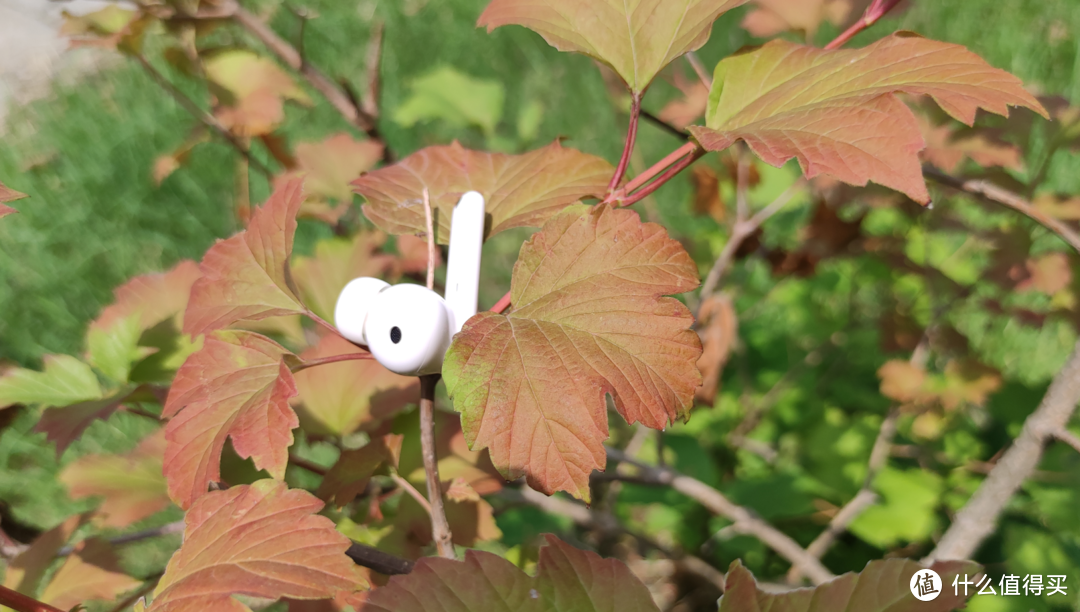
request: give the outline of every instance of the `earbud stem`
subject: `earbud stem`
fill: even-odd
[[[452,215],[445,298],[452,315],[452,334],[460,331],[466,321],[477,313],[477,301],[479,288],[480,266],[485,220],[485,201],[480,193],[472,191],[464,194],[454,210]]]

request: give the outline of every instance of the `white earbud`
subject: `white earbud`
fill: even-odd
[[[375,359],[391,371],[404,375],[438,374],[452,337],[477,310],[481,252],[485,219],[485,201],[479,192],[468,192],[462,196],[452,215],[445,299],[422,285],[408,284],[391,285],[379,279],[364,277],[352,280],[340,293],[335,309],[335,325],[345,338],[368,347]]]

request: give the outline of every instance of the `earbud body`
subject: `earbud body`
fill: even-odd
[[[341,291],[335,309],[335,325],[344,337],[355,343],[367,345],[375,359],[388,369],[398,374],[413,376],[439,373],[453,335],[461,329],[467,319],[476,314],[481,252],[485,220],[484,199],[478,192],[469,192],[462,197],[452,216],[445,299],[423,286],[412,284],[391,285],[379,279],[366,277],[354,279]]]

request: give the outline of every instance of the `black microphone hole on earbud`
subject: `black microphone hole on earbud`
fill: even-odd
[[[394,344],[398,344],[401,340],[402,334],[401,330],[397,326],[393,326],[390,331],[390,339]]]

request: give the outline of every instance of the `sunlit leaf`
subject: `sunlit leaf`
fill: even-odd
[[[103,500],[95,514],[95,519],[107,527],[124,527],[149,516],[168,506],[170,502],[163,470],[165,443],[164,428],[142,441],[132,452],[120,455],[112,454],[86,455],[65,466],[60,475],[60,481],[64,483],[73,499],[101,496]]]
[[[419,122],[440,119],[460,128],[476,125],[488,135],[493,135],[502,115],[505,96],[505,89],[499,81],[481,79],[462,73],[450,66],[444,65],[412,81],[410,85],[411,93],[393,112],[393,120],[404,127],[411,127]]]
[[[286,99],[308,104],[310,99],[285,71],[272,61],[247,50],[228,50],[213,55],[204,62],[205,72],[210,81],[221,88],[228,95],[227,106],[219,109],[217,115],[224,125],[240,135],[255,136],[269,133],[284,118],[283,103]]]
[[[469,150],[456,143],[425,148],[391,166],[366,174],[353,183],[355,190],[366,198],[365,215],[387,232],[394,234],[426,233],[426,226],[422,192],[427,187],[435,214],[436,232],[439,244],[448,244],[452,210],[464,192],[478,190],[486,198],[486,213],[491,217],[487,237],[511,228],[539,225],[566,206],[586,197],[601,197],[605,192],[615,168],[601,158],[563,147],[558,142],[521,155],[490,153]]]
[[[312,194],[347,202],[352,200],[352,191],[349,186],[350,182],[375,166],[382,158],[384,145],[374,140],[356,140],[347,133],[338,133],[320,142],[303,142],[296,145],[296,159],[299,170],[306,173],[306,186]]]
[[[512,311],[506,316],[487,311],[471,319],[454,339],[444,362],[443,376],[471,449],[489,448],[494,464],[509,481],[525,475],[532,487],[550,494],[561,489],[588,500],[590,472],[605,466],[604,440],[609,436],[605,394],[612,394],[617,409],[629,423],[639,422],[658,430],[687,415],[702,378],[695,365],[702,349],[688,309],[677,300],[661,296],[685,292],[699,285],[697,268],[684,249],[657,224],[642,223],[634,211],[581,205],[570,207],[552,219],[522,247],[511,284]]]
[[[102,539],[92,538],[79,543],[52,577],[49,583],[41,592],[40,600],[55,607],[66,610],[89,601],[98,600],[112,601],[121,594],[140,586],[142,582],[124,573],[119,565],[118,559],[110,544]]]
[[[878,375],[881,380],[881,393],[887,397],[900,402],[910,401],[921,397],[927,378],[925,370],[921,367],[906,360],[890,360],[878,369]]]
[[[767,592],[759,588],[752,574],[738,561],[733,562],[726,578],[726,591],[720,602],[719,612],[738,612],[774,610],[788,612],[832,612],[840,610],[857,610],[861,612],[950,612],[964,606],[967,597],[954,595],[951,582],[959,574],[976,575],[979,570],[979,565],[968,561],[940,561],[929,567],[942,577],[942,594],[930,601],[920,601],[911,593],[910,580],[923,566],[908,559],[888,559],[881,561],[871,561],[860,574],[849,573],[814,588],[805,588],[777,593]]]
[[[291,281],[288,264],[296,228],[296,214],[302,202],[302,180],[295,179],[287,182],[272,194],[266,204],[255,211],[246,230],[224,241],[219,241],[207,251],[200,266],[202,276],[194,283],[184,317],[184,332],[196,335],[223,328],[241,320],[257,320],[269,317],[306,312]]]
[[[419,384],[415,377],[406,377],[391,372],[372,358],[327,364],[302,370],[295,374],[295,382],[299,395],[295,400],[305,431],[316,434],[345,435],[361,430],[370,430],[407,406],[418,402]],[[365,352],[339,336],[328,334],[320,339],[319,344],[300,355],[305,360],[349,354],[359,354]]]
[[[251,485],[241,485],[203,495],[186,514],[183,545],[170,561],[155,591],[150,605],[136,604],[136,612],[184,612],[192,610],[248,612],[249,608],[232,596],[243,595],[274,600],[283,597],[298,599],[322,599],[363,586],[353,563],[344,553],[350,545],[349,539],[336,531],[332,521],[316,514],[324,505],[316,498],[303,490],[289,490],[284,483],[262,479]]]
[[[82,401],[101,398],[103,393],[98,380],[89,366],[75,357],[62,355],[46,355],[43,359],[44,370],[40,372],[28,369],[14,368],[7,370],[0,378],[0,408],[15,404],[36,404],[44,406],[65,406]]]
[[[612,67],[634,93],[642,94],[662,68],[678,57],[703,45],[708,40],[713,23],[718,16],[744,3],[748,0],[640,0],[630,3],[619,0],[549,0],[543,3],[532,0],[493,0],[481,15],[477,24],[491,29],[510,24],[523,25],[541,34],[548,43],[560,50],[584,53]]]
[[[795,156],[808,178],[824,173],[854,185],[864,185],[870,180],[902,192],[922,204],[929,201],[917,154],[925,145],[913,113],[894,95],[899,92],[930,95],[951,116],[971,126],[978,108],[1006,116],[1010,105],[1027,107],[1047,116],[1041,104],[1023,88],[1018,78],[990,66],[962,46],[929,40],[907,33],[899,33],[859,50],[822,50],[777,39],[756,50],[730,57],[717,64],[705,127],[690,127],[696,139],[708,150],[721,151],[742,139],[767,163],[778,166]]]
[[[940,503],[943,481],[936,473],[920,470],[902,470],[886,467],[878,474],[873,483],[874,490],[880,493],[880,500],[860,514],[849,527],[851,533],[871,544],[886,549],[899,545],[926,540],[938,526],[937,508]]]
[[[440,612],[446,610],[465,612],[564,612],[571,610],[583,612],[642,612],[658,610],[644,584],[619,560],[602,558],[594,553],[579,550],[548,534],[545,546],[541,547],[536,577],[530,577],[508,561],[491,553],[474,550],[466,550],[464,562],[426,556],[418,562],[411,574],[393,577],[387,585],[354,598],[353,608],[358,612]]]
[[[291,432],[298,424],[297,416],[289,405],[289,399],[297,394],[295,381],[285,360],[294,356],[279,345],[261,335],[240,331],[219,331],[207,338],[202,349],[190,357],[179,370],[169,394],[161,417],[172,419],[167,423],[164,474],[168,482],[169,496],[184,509],[206,492],[208,485],[220,479],[220,459],[226,437],[231,437],[233,447],[242,458],[252,458],[257,469],[266,469],[275,478],[283,478],[293,437]]]
[[[291,270],[304,304],[325,320],[332,322],[336,303],[343,288],[353,279],[364,276],[383,277],[394,267],[394,256],[379,252],[387,237],[379,231],[360,231],[350,239],[332,238],[320,241],[315,246],[314,256],[308,257],[296,257],[292,263]]]

